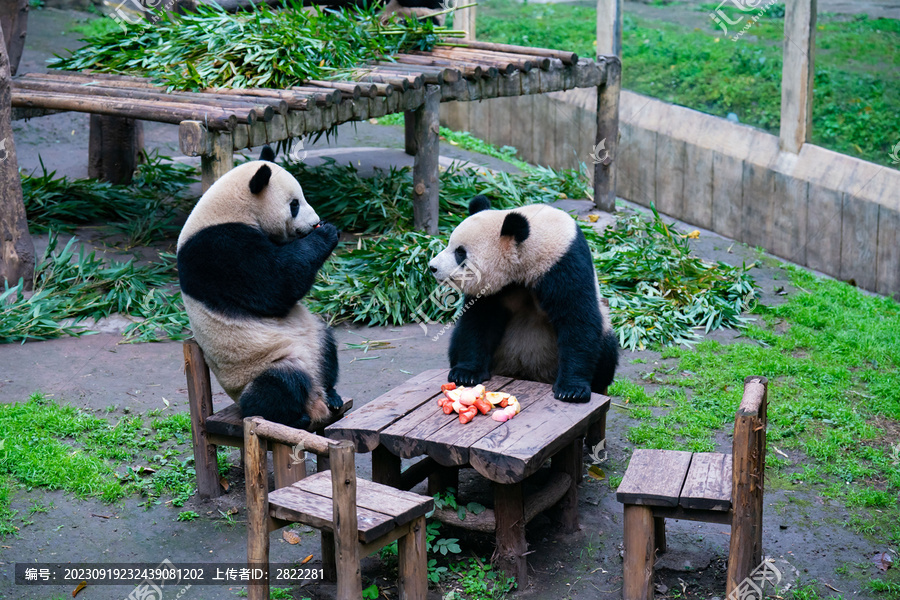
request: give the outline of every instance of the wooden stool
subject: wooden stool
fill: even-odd
[[[323,567],[327,576],[331,570],[335,571],[338,600],[359,600],[362,596],[360,559],[398,539],[400,600],[424,600],[427,594],[426,515],[433,507],[433,499],[364,480],[357,481],[353,445],[346,441],[337,442],[306,432],[266,421],[258,417],[244,419],[245,464],[248,526],[248,562],[251,567],[268,567],[269,532],[294,522],[302,523],[321,530],[323,538]],[[317,473],[289,486],[268,493],[266,453],[267,442],[298,447],[327,458],[332,470]],[[269,600],[268,579],[249,585],[249,600]]]
[[[623,595],[625,600],[649,600],[653,598],[653,576],[656,551],[665,552],[665,518],[731,524],[726,596],[745,580],[762,561],[762,524],[767,412],[767,378],[749,376],[745,381],[743,398],[736,416],[732,455],[717,453],[696,453],[661,450],[635,450],[617,493],[617,500],[624,504],[624,528],[625,546]]]
[[[192,430],[192,440],[199,497],[204,498],[217,497],[224,493],[219,477],[216,446],[229,446],[243,449],[244,426],[239,404],[235,403],[213,414],[210,371],[200,347],[194,339],[188,339],[183,344],[185,374],[186,374]],[[287,446],[277,445],[273,447],[273,461],[275,465],[275,487],[283,487],[306,477],[305,461],[294,461]],[[319,425],[319,430],[341,418],[352,407],[353,399],[346,399],[342,408],[328,421]]]

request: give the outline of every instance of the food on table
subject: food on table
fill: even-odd
[[[521,407],[516,397],[504,392],[490,392],[481,384],[473,387],[457,386],[453,382],[440,385],[443,396],[438,396],[438,406],[442,408],[444,414],[458,413],[460,423],[464,424],[472,421],[477,414],[490,415],[495,421],[504,422],[512,418],[521,411]]]

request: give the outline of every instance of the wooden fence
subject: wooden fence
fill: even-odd
[[[611,142],[617,196],[647,206],[652,202],[667,215],[765,249],[778,256],[879,293],[900,298],[900,172],[809,144],[816,5],[816,0],[798,0],[787,5],[784,35],[796,43],[785,44],[780,135],[775,136],[754,128],[636,94],[623,91],[620,101],[618,148]],[[468,131],[497,145],[513,145],[527,161],[559,168],[574,168],[581,162],[591,163],[596,131],[596,92],[590,89],[528,97],[442,105],[441,122],[451,128]],[[619,52],[621,44],[621,0],[598,0],[598,52]]]

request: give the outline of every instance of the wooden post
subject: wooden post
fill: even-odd
[[[415,156],[417,152],[415,121],[415,111],[404,111],[404,118],[405,151],[407,155]]]
[[[353,443],[345,440],[331,447],[329,452],[332,477],[335,553],[337,565],[337,600],[358,600],[362,597],[356,497],[357,491]]]
[[[286,444],[277,443],[273,443],[272,448],[275,488],[278,489],[289,486],[298,481],[302,480],[306,477],[305,450],[300,450],[295,453],[292,447]]]
[[[258,567],[268,569],[269,547],[268,516],[268,490],[266,442],[258,437],[255,432],[256,426],[249,418],[244,420],[245,464],[245,477],[248,542],[247,548],[248,563],[251,568]],[[250,600],[269,600],[269,581],[267,576],[261,580],[248,585],[248,596]]]
[[[622,34],[622,0],[597,0],[597,26],[596,30],[597,42],[597,54],[602,55],[621,56]]]
[[[521,483],[509,484],[500,484],[494,483],[494,492],[496,527],[496,547],[493,560],[497,567],[508,576],[515,577],[518,583],[519,589],[524,589],[527,585],[528,578],[527,567],[524,508],[523,492]]]
[[[233,168],[234,159],[233,152],[233,140],[231,131],[220,131],[210,130],[208,133],[211,153],[201,155],[201,180],[203,193],[219,178]]]
[[[655,535],[654,530],[654,521],[651,509],[647,506],[624,504],[624,547],[625,551],[623,571],[624,569],[623,600],[652,600],[654,596],[653,585]]]
[[[667,549],[665,525],[665,519],[661,517],[654,517],[654,544],[658,555],[665,553]]]
[[[410,533],[402,537],[398,541],[399,600],[422,600],[426,598],[428,585],[427,574],[426,539],[426,525],[424,516],[420,516],[413,521]]]
[[[15,76],[20,61],[26,40],[29,0],[6,0],[0,4],[0,24],[5,40],[4,46],[8,57],[10,74]]]
[[[599,56],[597,60],[606,62],[608,67],[606,80],[597,88],[597,131],[595,140],[594,155],[598,158],[594,159],[594,201],[598,209],[608,212],[615,212],[617,158],[619,109],[619,99],[621,84],[621,62],[617,56]]]
[[[184,363],[187,382],[192,429],[192,441],[199,494],[201,498],[212,498],[220,496],[223,492],[219,479],[216,446],[208,442],[206,427],[206,420],[213,412],[210,374],[201,349],[195,340],[186,340],[183,345]]]
[[[441,94],[440,86],[428,84],[426,88],[424,105],[414,111],[415,118],[416,150],[413,172],[414,188],[413,193],[414,229],[433,235],[438,233],[439,198],[439,109]]]
[[[566,473],[571,477],[570,487],[556,505],[556,510],[563,533],[573,533],[579,530],[577,491],[577,478],[582,466],[581,437],[561,450],[552,458],[551,467],[553,471]]]
[[[455,11],[454,14],[454,29],[465,31],[463,38],[465,40],[474,41],[476,38],[476,5],[471,7]]]
[[[0,29],[0,289],[6,281],[11,287],[15,285],[23,278],[25,290],[32,290],[33,284],[35,261],[35,250],[28,229],[16,152],[11,125],[11,93],[10,64],[4,37],[4,32]]]
[[[727,596],[762,562],[762,525],[767,415],[767,379],[763,377],[748,377],[745,381],[743,398],[736,416],[733,443],[732,520],[726,587]]]
[[[372,452],[372,478],[374,482],[390,486],[399,489],[401,486],[401,459],[382,446],[378,445]]]
[[[131,182],[136,167],[143,149],[143,126],[141,121],[123,117],[100,115],[90,115],[88,168],[88,176],[115,184],[127,184]]]
[[[810,138],[811,128],[814,73],[815,34],[817,15],[817,0],[798,0],[787,3],[784,24],[782,94],[779,144],[782,151],[798,154],[801,147]]]

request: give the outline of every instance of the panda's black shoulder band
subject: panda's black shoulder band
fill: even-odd
[[[264,161],[274,162],[275,158],[275,153],[270,146],[266,145],[262,149],[259,160]]]
[[[470,216],[477,213],[491,208],[491,204],[489,199],[485,195],[479,194],[472,198],[469,204],[469,214]]]
[[[528,221],[526,217],[519,213],[511,212],[505,218],[500,232],[501,237],[508,236],[512,236],[518,244],[529,238],[530,233],[530,229]]]
[[[268,184],[272,174],[271,168],[267,165],[261,165],[255,174],[254,174],[249,183],[249,188],[252,194],[259,194]]]

